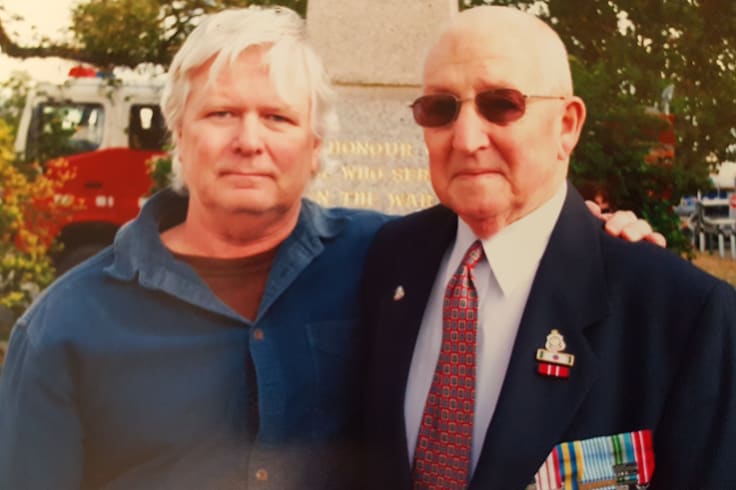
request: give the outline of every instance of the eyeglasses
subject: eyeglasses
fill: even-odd
[[[564,96],[526,95],[515,89],[496,89],[478,93],[475,97],[475,103],[478,113],[489,122],[499,124],[506,124],[518,120],[524,115],[526,108],[526,100],[532,98],[565,100]],[[450,124],[458,117],[462,103],[469,99],[461,99],[451,94],[432,94],[419,97],[410,105],[415,121],[422,127],[438,127]]]

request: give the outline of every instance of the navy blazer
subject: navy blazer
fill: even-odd
[[[571,186],[538,270],[518,331],[497,407],[490,423],[469,489],[525,489],[556,444],[647,429],[652,431],[656,467],[650,489],[736,489],[736,374],[733,363],[736,346],[736,293],[733,287],[699,270],[673,254],[648,243],[630,243],[608,236]],[[404,416],[404,396],[414,345],[425,308],[441,259],[455,237],[458,217],[446,207],[438,206],[383,225],[369,251],[363,285],[370,353],[365,388],[363,436],[366,448],[366,488],[411,489]],[[577,356],[567,380],[538,375],[535,355],[552,329],[558,329],[565,337],[568,352]],[[397,286],[403,287],[403,298],[395,295]]]

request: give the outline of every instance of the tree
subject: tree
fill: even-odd
[[[7,336],[10,324],[54,278],[55,270],[48,251],[54,246],[49,233],[52,223],[69,216],[68,211],[80,202],[63,203],[56,200],[55,195],[59,188],[72,177],[67,161],[61,159],[48,162],[46,173],[36,172],[30,176],[20,171],[12,161],[12,155],[3,144],[0,148],[0,340]],[[10,129],[4,120],[0,120],[0,144],[5,143]]]
[[[288,0],[284,1],[264,0],[257,1],[241,0],[89,0],[75,6],[72,11],[71,42],[56,42],[46,39],[33,46],[22,46],[12,39],[7,30],[8,21],[0,22],[0,50],[12,57],[22,58],[37,57],[58,57],[90,64],[109,71],[116,67],[134,68],[142,64],[150,63],[167,67],[177,49],[195,26],[202,15],[229,7],[242,7],[252,4],[277,4],[287,6],[304,14],[307,0]]]
[[[0,83],[0,94],[3,94],[0,98],[0,119],[3,120],[10,130],[10,135],[13,139],[16,134],[18,124],[25,102],[26,97],[30,88],[31,82],[30,76],[26,73],[20,72],[14,72],[8,80]],[[11,144],[8,148],[13,148]]]
[[[30,80],[26,74],[16,74],[0,85],[3,96],[0,100],[0,340],[5,339],[14,320],[55,277],[55,269],[49,254],[56,247],[49,232],[55,223],[63,222],[81,203],[75,199],[59,202],[54,195],[73,175],[65,160],[58,159],[47,162],[44,172],[38,164],[17,161],[13,149],[19,119],[29,87]]]
[[[573,181],[590,182],[608,186],[614,205],[628,207],[642,214],[667,235],[671,245],[678,249],[686,245],[677,232],[677,222],[669,208],[684,194],[708,187],[708,175],[721,162],[733,156],[736,149],[736,132],[732,115],[736,112],[736,24],[736,2],[730,0],[587,0],[460,0],[461,8],[490,3],[534,10],[554,27],[568,47],[571,56],[577,93],[585,99],[589,109],[589,117],[583,137],[571,163]],[[655,160],[648,165],[642,159],[658,144],[655,132],[663,129],[661,120],[643,116],[648,107],[663,111],[668,107],[673,115],[673,128],[676,139],[674,161]],[[668,86],[674,87],[674,97],[668,102],[661,97]]]
[[[676,193],[683,188],[683,168],[673,165],[672,152],[659,141],[659,135],[671,135],[671,123],[660,115],[647,110],[633,94],[617,90],[617,81],[603,75],[607,69],[604,63],[586,67],[573,57],[571,64],[577,92],[583,95],[588,109],[588,116],[578,145],[571,159],[570,178],[586,198],[592,199],[599,193],[613,208],[634,210],[666,236],[670,247],[681,252],[688,251],[689,243],[680,231],[680,221],[673,211]]]

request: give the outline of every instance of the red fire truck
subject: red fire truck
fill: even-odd
[[[56,258],[57,269],[62,272],[110,244],[116,231],[122,224],[135,217],[152,183],[145,164],[154,155],[161,154],[167,135],[164,121],[159,106],[162,84],[154,81],[132,83],[98,76],[93,70],[77,67],[70,70],[70,79],[60,85],[45,83],[37,85],[29,94],[21,119],[14,150],[28,161],[41,161],[60,156],[66,158],[75,176],[63,186],[57,198],[63,200],[73,197],[83,205],[72,213],[69,220],[54,231],[63,248]]]

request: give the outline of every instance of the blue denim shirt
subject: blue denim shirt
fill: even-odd
[[[250,323],[219,300],[188,265],[173,258],[159,240],[159,220],[175,208],[182,214],[187,200],[166,191],[149,200],[138,218],[119,230],[113,246],[57,280],[22,317],[13,330],[4,371],[0,377],[0,489],[123,489],[342,488],[340,472],[349,468],[350,430],[358,404],[357,370],[361,356],[358,290],[365,252],[375,232],[387,218],[379,213],[340,209],[325,210],[305,199],[296,228],[278,250],[255,321]],[[248,403],[257,389],[259,423],[257,429],[247,424]],[[246,370],[250,356],[255,367],[255,385]]]

